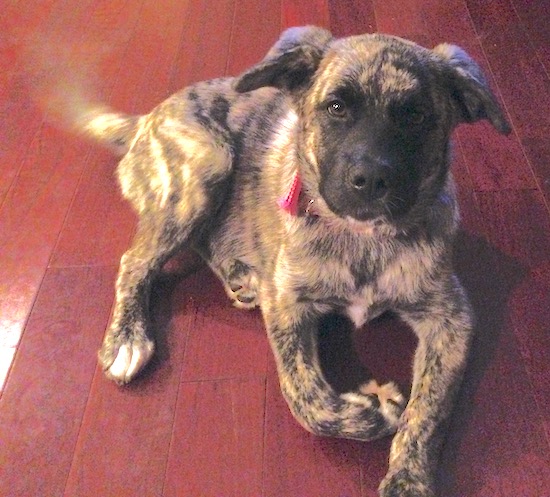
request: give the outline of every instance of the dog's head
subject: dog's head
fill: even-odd
[[[509,126],[478,65],[459,47],[443,44],[431,51],[396,37],[374,34],[334,40],[328,31],[313,27],[287,29],[262,61],[237,78],[235,85],[236,91],[245,92],[265,86],[274,86],[288,92],[293,98],[299,118],[299,152],[308,165],[307,171],[301,171],[312,192],[321,196],[332,212],[340,217],[362,221],[380,219],[396,224],[402,224],[425,213],[439,196],[447,178],[449,138],[457,124],[487,119],[501,133],[509,133]]]

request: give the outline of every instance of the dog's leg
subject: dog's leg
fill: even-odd
[[[338,394],[323,377],[317,355],[317,336],[320,317],[328,310],[311,303],[302,303],[290,297],[291,291],[274,301],[262,299],[262,309],[267,326],[268,334],[277,364],[281,390],[294,416],[303,427],[317,435],[332,436],[363,440],[369,440],[382,437],[394,432],[405,402],[403,396],[392,386],[379,387],[372,384],[363,392]]]
[[[121,384],[128,382],[142,369],[152,356],[154,349],[154,342],[150,334],[147,314],[150,288],[152,282],[164,263],[178,247],[183,236],[173,236],[166,219],[148,216],[141,218],[132,246],[122,257],[116,285],[116,300],[112,318],[99,354],[99,359],[108,377]]]
[[[442,281],[430,296],[413,308],[404,311],[400,314],[413,328],[419,340],[414,362],[413,383],[410,400],[402,416],[398,431],[393,440],[390,455],[389,471],[380,487],[380,496],[385,497],[434,497],[434,473],[436,469],[445,426],[463,375],[472,336],[471,311],[464,292],[456,278],[452,276],[446,281]]]
[[[164,122],[158,123],[150,134],[145,134],[135,146],[135,153],[125,157],[118,168],[123,190],[136,207],[140,216],[138,229],[132,245],[122,258],[116,286],[116,300],[112,318],[98,357],[108,377],[119,383],[128,383],[147,363],[154,352],[154,343],[148,320],[148,308],[151,283],[169,257],[184,244],[192,243],[199,230],[207,229],[225,198],[227,182],[232,170],[232,157],[230,148],[205,129],[190,123],[184,126],[174,119],[166,118]]]

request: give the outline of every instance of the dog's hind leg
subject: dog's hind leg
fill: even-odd
[[[150,133],[143,135],[119,166],[119,175],[124,194],[134,205],[140,216],[137,231],[131,246],[122,258],[116,285],[116,299],[112,317],[99,354],[99,360],[107,376],[119,383],[127,383],[139,373],[148,362],[154,352],[154,341],[148,317],[149,297],[151,284],[165,262],[183,245],[192,245],[194,238],[209,226],[224,199],[232,166],[232,157],[229,147],[217,140],[206,130],[196,126],[190,131],[191,127],[178,127],[171,121],[165,126],[157,123]]]
[[[140,218],[138,229],[131,247],[122,257],[116,284],[116,299],[111,322],[106,333],[99,355],[100,363],[108,377],[121,384],[128,383],[147,363],[154,352],[154,343],[147,316],[150,287],[153,280],[165,261],[170,257],[178,246],[178,240],[171,236],[166,219],[153,218],[149,216]]]
[[[138,229],[131,247],[122,257],[116,285],[116,299],[111,321],[98,357],[108,377],[121,384],[129,382],[149,362],[154,350],[154,340],[148,317],[150,288],[152,283],[164,264],[182,245],[186,244],[194,229],[203,219],[196,215],[188,219],[186,223],[175,221],[172,212],[159,220],[158,215],[142,217],[139,222]]]

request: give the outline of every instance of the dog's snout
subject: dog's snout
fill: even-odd
[[[389,187],[388,178],[383,166],[376,166],[369,170],[361,166],[350,167],[348,178],[349,178],[349,183],[354,191],[364,196],[369,200],[377,200],[383,198],[388,191]]]

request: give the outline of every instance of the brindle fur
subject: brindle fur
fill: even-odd
[[[431,51],[392,36],[367,35],[335,40],[328,31],[312,27],[287,29],[263,61],[240,76],[199,83],[180,91],[145,116],[131,117],[98,108],[85,113],[80,124],[86,132],[125,152],[117,171],[123,193],[140,215],[135,241],[122,258],[116,289],[116,305],[99,357],[107,376],[122,384],[130,381],[148,362],[155,346],[148,320],[149,286],[165,261],[182,246],[193,247],[209,262],[238,308],[260,305],[277,365],[282,393],[298,422],[314,434],[368,440],[396,432],[391,449],[389,470],[380,487],[382,497],[434,496],[434,474],[441,442],[441,428],[449,414],[465,366],[472,335],[472,318],[468,301],[451,267],[451,248],[459,217],[449,163],[449,136],[458,123],[487,119],[502,133],[508,132],[508,124],[476,64],[460,48],[443,44]],[[348,316],[358,327],[390,308],[412,327],[418,338],[410,400],[407,404],[394,385],[371,382],[355,391],[339,394],[323,378],[317,354],[317,330],[322,315],[337,312]],[[313,202],[313,215],[301,210],[295,216],[278,207],[277,200],[286,194],[296,171],[301,176],[304,191]]]

